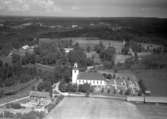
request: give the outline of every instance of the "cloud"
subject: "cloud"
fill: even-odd
[[[81,8],[77,6],[72,6],[72,8],[70,9],[75,10],[79,10]]]
[[[158,16],[167,17],[167,13],[166,15],[165,13],[167,9],[167,0],[0,0],[0,14],[15,15],[15,14],[20,15],[29,15],[56,16],[106,16],[154,16]]]
[[[17,13],[19,12],[23,13],[24,12],[28,12],[28,11],[32,13],[32,14],[35,13],[39,13],[43,14],[41,13],[46,14],[47,12],[47,14],[52,12],[53,13],[61,12],[63,10],[58,6],[57,6],[54,0],[0,0],[0,6],[1,10],[2,8],[7,11],[10,12],[14,13],[17,12]]]

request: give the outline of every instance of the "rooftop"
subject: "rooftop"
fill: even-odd
[[[104,78],[102,74],[95,72],[81,72],[78,77],[78,80],[104,80]]]
[[[35,91],[31,91],[30,94],[30,96],[32,96],[44,98],[48,98],[49,100],[50,97],[49,92],[43,92]]]

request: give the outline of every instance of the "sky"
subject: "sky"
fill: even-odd
[[[167,18],[167,0],[0,0],[0,15],[4,15],[31,16],[46,16],[65,17],[156,17]]]

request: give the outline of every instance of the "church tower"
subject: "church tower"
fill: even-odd
[[[75,62],[72,70],[72,83],[75,84],[77,83],[77,79],[79,74],[78,64],[76,63]]]

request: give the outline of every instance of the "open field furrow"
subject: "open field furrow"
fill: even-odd
[[[57,107],[50,112],[46,118],[47,119],[144,119],[144,118],[137,109],[135,105],[130,103],[108,99],[89,98],[77,97],[66,97]]]

